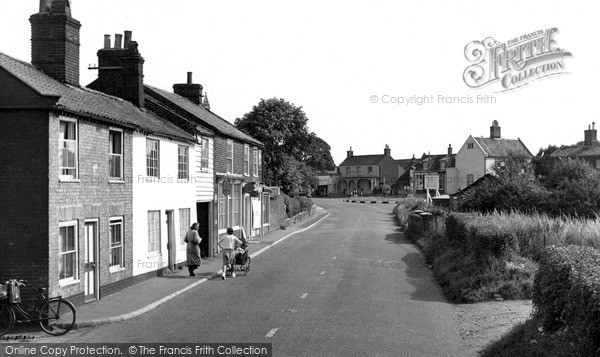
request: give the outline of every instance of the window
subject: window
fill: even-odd
[[[258,151],[255,147],[253,150],[253,176],[258,176]]]
[[[249,155],[250,157],[249,149],[249,145],[245,144],[244,147],[244,175],[249,176],[249,172],[250,166],[249,168],[250,160]]]
[[[346,167],[346,176],[349,177],[350,175],[350,167]]]
[[[424,175],[416,175],[416,190],[424,190]]]
[[[446,161],[440,161],[440,168],[441,170],[445,170],[446,168]]]
[[[241,204],[241,184],[235,184],[233,185],[232,196],[232,216],[233,220],[232,225],[233,227],[237,226],[241,226],[241,216],[240,212]]]
[[[595,167],[596,169],[600,169],[600,159],[595,159]]]
[[[368,175],[371,176],[372,176],[373,172],[373,168],[372,166],[368,166]]]
[[[77,236],[77,221],[70,222],[59,223],[59,283],[73,281],[77,280],[78,272]]]
[[[357,175],[358,177],[362,176],[362,167],[358,166],[360,167],[357,167]]]
[[[123,135],[121,131],[109,130],[109,178],[114,179],[123,180]]]
[[[218,230],[222,230],[227,228],[227,200],[225,194],[224,196],[223,187],[223,183],[221,182],[218,187]]]
[[[257,176],[261,177],[262,163],[262,150],[258,150],[258,171]]]
[[[179,145],[178,148],[178,179],[183,180],[189,180],[189,149],[187,146]]]
[[[60,120],[59,153],[60,177],[74,179],[78,177],[78,155],[77,132],[77,121]]]
[[[472,143],[468,143],[467,146],[468,149],[473,149],[474,148],[474,144]]]
[[[160,211],[148,211],[148,252],[153,253],[160,252]]]
[[[154,177],[159,177],[159,141],[155,140],[147,139],[146,151],[147,157],[147,176]]]
[[[468,174],[467,177],[467,186],[472,184],[474,180],[474,178],[473,174]]]
[[[184,240],[186,236],[188,230],[191,225],[190,220],[190,210],[191,209],[187,208],[185,209],[181,209],[179,210],[180,230],[180,240],[181,244],[185,244]]]
[[[204,169],[208,169],[209,165],[209,140],[206,138],[202,138],[201,141],[201,168]]]
[[[109,268],[124,268],[124,260],[123,237],[123,218],[115,218],[110,220],[110,229],[109,233],[110,239],[110,253]]]
[[[445,176],[444,174],[440,174],[439,177],[439,184],[438,189],[441,190],[439,191],[444,190],[444,186]]]
[[[234,144],[232,140],[227,140],[227,173],[233,173],[233,156]]]

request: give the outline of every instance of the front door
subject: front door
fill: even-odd
[[[174,220],[174,212],[175,211],[171,210],[166,211],[167,221],[167,227],[168,241],[167,245],[168,253],[168,268],[173,271],[175,271],[177,245],[175,241]]]
[[[247,193],[244,196],[244,220],[243,225],[246,235],[247,240],[251,237],[252,229],[252,209],[251,204],[250,197]]]
[[[97,221],[85,222],[85,254],[84,269],[85,289],[84,302],[90,302],[99,299],[99,264],[97,264],[98,258],[98,225]]]

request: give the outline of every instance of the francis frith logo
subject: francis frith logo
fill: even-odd
[[[463,75],[464,81],[469,87],[478,88],[495,83],[500,85],[500,92],[518,88],[542,78],[566,73],[564,59],[572,54],[557,46],[554,36],[558,31],[556,27],[522,35],[502,43],[490,37],[480,41],[473,41],[465,46],[465,57],[471,64],[465,70]]]

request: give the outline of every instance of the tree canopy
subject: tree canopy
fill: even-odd
[[[322,139],[308,129],[308,119],[302,108],[278,98],[263,99],[241,118],[235,120],[236,127],[251,136],[265,144],[264,161],[264,179],[267,184],[280,186],[285,193],[293,196],[312,191],[318,184],[315,171],[334,170],[335,165],[330,152],[330,146]]]

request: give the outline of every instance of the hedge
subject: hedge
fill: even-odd
[[[459,213],[449,215],[446,219],[446,227],[448,239],[453,246],[464,248],[478,256],[484,257],[490,255],[500,259],[503,255],[517,250],[518,246],[518,239],[512,232],[486,219],[479,214]]]
[[[580,355],[591,355],[600,352],[600,251],[590,247],[570,245],[572,246],[552,247],[548,248],[540,261],[540,269],[534,280],[533,297],[536,318],[540,320],[544,329],[548,331],[564,330],[578,349]]]

